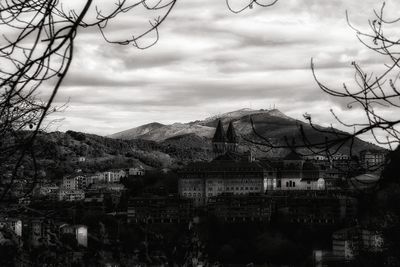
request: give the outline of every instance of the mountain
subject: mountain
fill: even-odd
[[[136,139],[160,128],[164,126],[163,124],[155,122],[147,124],[141,126],[124,131],[109,136],[115,139],[123,139],[125,140]],[[147,139],[145,138],[140,138],[143,139]]]
[[[277,144],[281,144],[285,137],[295,140],[296,144],[302,143],[303,140],[298,127],[302,126],[305,134],[311,142],[321,142],[328,138],[334,138],[333,134],[323,134],[313,129],[309,124],[292,118],[286,115],[277,109],[261,109],[259,110],[247,109],[238,110],[187,123],[176,123],[169,125],[164,125],[157,123],[148,124],[110,135],[110,138],[127,140],[138,139],[153,141],[162,146],[167,145],[170,147],[174,146],[184,148],[190,147],[197,148],[206,148],[211,150],[211,139],[214,133],[218,121],[221,120],[226,130],[228,123],[232,121],[236,131],[241,138],[239,145],[239,149],[243,151],[248,150],[248,146],[256,147],[255,151],[258,156],[281,156],[288,151],[285,149],[276,150],[267,153],[262,151],[266,149],[261,146],[255,146],[244,140],[251,140],[264,141],[256,137],[252,128],[250,117],[254,121],[255,127],[260,134],[271,142]],[[357,153],[362,150],[368,148],[377,148],[379,147],[356,138],[353,148],[353,152]],[[346,144],[339,150],[343,153],[348,153],[350,149],[350,144]],[[155,127],[148,127],[155,124]],[[316,126],[322,129],[324,127]]]
[[[231,120],[235,122],[236,129],[240,129],[239,133],[246,134],[251,132],[251,126],[248,119],[251,116],[255,116],[270,121],[271,119],[294,122],[297,121],[285,115],[276,109],[270,110],[262,110],[243,109],[231,112],[230,112],[207,118],[203,120],[186,123],[176,123],[169,125],[164,125],[156,122],[144,125],[107,136],[116,139],[130,140],[135,139],[151,140],[152,141],[160,142],[173,137],[183,136],[188,134],[192,134],[209,139],[213,136],[218,120],[222,120],[223,124],[227,125]]]

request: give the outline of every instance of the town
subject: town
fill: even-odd
[[[293,148],[282,158],[255,158],[251,147],[246,151],[238,151],[239,138],[232,121],[226,130],[220,120],[212,139],[214,158],[210,161],[192,162],[178,169],[167,172],[147,170],[141,165],[86,174],[80,168],[56,181],[41,177],[29,195],[22,181],[18,190],[13,190],[16,201],[11,201],[0,215],[0,244],[12,244],[19,255],[13,259],[15,266],[28,266],[34,256],[38,264],[42,262],[104,266],[143,266],[139,264],[162,265],[172,264],[190,266],[218,266],[218,262],[241,261],[230,254],[231,246],[227,246],[226,251],[219,251],[216,241],[214,250],[204,237],[202,225],[213,222],[220,227],[231,229],[251,227],[292,231],[297,228],[319,231],[324,235],[325,244],[316,244],[307,251],[307,263],[316,266],[339,266],[334,264],[350,263],[363,252],[376,253],[382,251],[384,242],[383,234],[374,226],[366,227],[359,224],[359,211],[363,204],[361,196],[377,186],[387,152],[383,150],[363,150],[356,157],[338,153],[331,158],[321,155],[303,156]],[[78,165],[85,164],[86,158],[82,156],[76,159]],[[170,186],[163,184],[168,175]],[[153,184],[149,184],[149,175],[153,177]],[[62,248],[62,253],[55,253]]]

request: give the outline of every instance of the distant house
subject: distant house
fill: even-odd
[[[235,195],[230,193],[226,193],[210,198],[207,205],[207,211],[211,213],[215,216],[222,219],[227,223],[248,222],[258,221],[269,222],[271,218],[271,216],[273,209],[273,200],[269,197],[263,194]]]
[[[22,222],[20,219],[16,218],[4,217],[0,217],[0,229],[5,228],[6,228],[13,231],[17,236],[21,237],[22,235],[22,229],[23,227]]]
[[[382,150],[381,150],[367,149],[369,150],[364,150],[360,152],[360,158],[361,164],[366,171],[370,173],[373,173],[380,172],[382,169],[386,159],[386,151]]]
[[[59,187],[55,185],[44,185],[39,187],[35,190],[36,194],[36,195],[41,196],[50,196],[54,195],[58,193]]]
[[[131,198],[128,205],[127,216],[128,222],[133,223],[140,223],[144,222],[149,223],[168,223],[187,222],[192,219],[192,203],[189,199],[184,199],[172,196],[163,197],[155,196],[150,197],[141,197]]]
[[[332,238],[332,245],[333,255],[347,260],[351,260],[363,250],[373,252],[382,251],[383,247],[384,241],[382,233],[359,228],[360,227],[354,227],[350,228],[347,228],[334,232]]]
[[[72,201],[70,202],[76,201],[80,201],[85,199],[85,193],[83,190],[77,189],[60,189],[58,195],[58,200],[61,201]]]
[[[127,173],[123,170],[119,170],[115,169],[113,170],[107,171],[100,173],[101,180],[102,180],[107,183],[119,183],[121,179],[122,178],[126,177]]]
[[[74,235],[77,241],[78,245],[80,245],[86,247],[87,247],[87,239],[88,233],[87,226],[83,225],[74,225],[62,224],[59,229],[60,235],[66,234],[70,234]]]
[[[145,175],[145,169],[141,166],[137,167],[135,167],[126,169],[126,173],[130,176],[141,176]]]
[[[65,189],[85,189],[88,185],[86,176],[82,175],[79,175],[75,176],[68,176],[63,178],[63,182],[61,187]]]
[[[267,191],[270,190],[325,190],[325,181],[317,165],[314,164],[310,161],[302,159],[298,154],[292,151],[282,160],[269,162],[268,166],[264,164],[266,171],[272,175],[266,176],[264,183]]]
[[[92,192],[93,191],[104,191],[121,192],[125,190],[125,186],[123,184],[117,183],[104,183],[102,184],[92,184],[90,188]]]

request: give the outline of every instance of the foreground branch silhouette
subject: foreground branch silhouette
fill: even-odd
[[[320,127],[314,124],[312,116],[306,113],[304,117],[308,124],[299,124],[299,133],[300,139],[295,142],[286,136],[279,142],[273,142],[258,132],[257,123],[251,120],[253,130],[255,138],[248,140],[251,142],[272,149],[284,148],[299,151],[301,150],[304,155],[324,155],[331,158],[342,149],[345,145],[349,145],[351,155],[356,138],[369,133],[376,143],[393,150],[400,144],[400,134],[399,130],[400,116],[390,116],[384,111],[389,109],[393,115],[400,114],[400,91],[398,84],[400,73],[400,37],[388,33],[400,24],[400,18],[392,20],[388,19],[384,16],[385,2],[379,11],[374,11],[374,19],[368,21],[370,32],[362,32],[352,25],[346,12],[347,23],[355,32],[359,41],[370,50],[382,56],[382,68],[379,74],[368,71],[355,61],[351,63],[354,70],[355,86],[350,86],[344,83],[341,89],[332,88],[320,81],[317,74],[317,68],[311,59],[311,69],[316,83],[323,92],[333,97],[344,99],[347,103],[347,108],[359,110],[364,114],[365,122],[348,122],[339,116],[331,109],[331,113],[336,122],[348,131],[340,131],[330,127]],[[316,141],[311,139],[304,129],[309,126],[314,131],[323,135],[326,139]]]
[[[46,128],[46,118],[50,113],[58,111],[61,107],[53,107],[52,103],[69,69],[74,54],[74,41],[80,29],[96,27],[107,42],[123,45],[130,45],[142,49],[147,48],[155,44],[158,39],[158,28],[170,13],[177,0],[160,1],[155,4],[145,1],[135,1],[117,0],[111,10],[106,13],[93,4],[94,0],[86,0],[80,9],[65,9],[62,2],[58,0],[37,0],[23,1],[7,0],[0,3],[0,28],[3,35],[0,46],[0,163],[2,169],[0,181],[2,185],[0,192],[0,201],[7,196],[11,198],[20,196],[14,196],[12,190],[16,180],[24,180],[27,194],[34,185],[38,176],[34,142],[39,132]],[[114,40],[107,36],[107,25],[121,15],[139,7],[149,11],[157,12],[156,18],[149,21],[148,26],[139,33],[123,40]],[[154,40],[149,44],[143,45],[138,41],[151,34],[155,36]],[[94,19],[86,19],[89,13],[94,13]],[[22,169],[29,169],[34,171],[27,172]]]
[[[175,6],[177,0],[131,0],[98,1],[94,0],[77,1],[79,8],[67,0],[5,0],[0,3],[0,31],[2,35],[0,42],[0,162],[1,169],[0,180],[0,201],[7,197],[11,199],[21,197],[13,194],[16,181],[24,181],[24,190],[26,196],[35,185],[39,174],[37,167],[35,142],[36,138],[41,131],[46,129],[48,115],[65,107],[54,107],[53,102],[68,71],[74,54],[74,43],[79,31],[91,28],[96,29],[106,42],[117,45],[130,45],[138,49],[146,49],[156,44],[159,38],[159,27],[167,18]],[[108,29],[111,24],[125,14],[129,15],[138,10],[152,14],[146,26],[122,38],[115,38],[109,33]],[[234,13],[238,13],[255,5],[262,7],[273,6],[278,0],[266,3],[259,0],[243,1],[235,1],[242,5],[238,11],[232,7],[232,0],[226,0],[228,9]],[[68,4],[73,7],[67,8]]]

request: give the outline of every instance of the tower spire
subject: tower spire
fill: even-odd
[[[234,122],[230,121],[227,132],[227,135],[228,143],[237,143],[238,141],[237,135],[233,125],[233,123]]]
[[[216,128],[216,131],[212,140],[214,142],[212,143],[219,142],[226,142],[226,137],[222,124],[221,119],[220,121],[219,119],[218,124]]]

